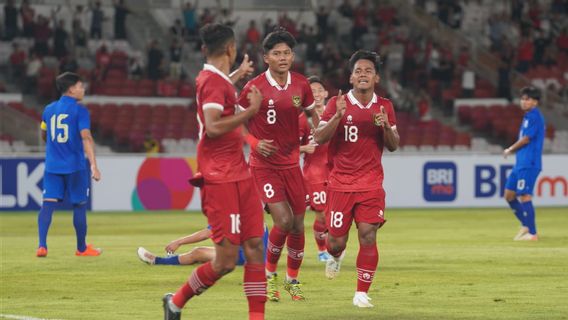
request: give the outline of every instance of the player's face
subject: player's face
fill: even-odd
[[[264,55],[264,59],[265,63],[269,65],[269,69],[274,72],[279,73],[285,73],[289,71],[291,67],[294,60],[294,54],[291,48],[285,43],[278,43],[266,54]]]
[[[71,87],[69,91],[72,97],[73,97],[80,101],[81,100],[84,98],[85,91],[85,87],[82,81],[80,81]]]
[[[354,89],[361,90],[373,90],[375,85],[379,82],[380,78],[376,71],[373,63],[369,60],[363,59],[359,59],[355,64],[352,72],[350,78],[350,84],[352,84]]]
[[[317,82],[313,82],[315,83],[310,84],[311,89],[313,94],[316,105],[322,105],[325,103],[325,99],[328,97],[328,93],[323,86],[323,85]]]
[[[520,99],[520,105],[522,110],[524,111],[528,111],[538,105],[538,101],[529,97],[526,95],[522,95]]]

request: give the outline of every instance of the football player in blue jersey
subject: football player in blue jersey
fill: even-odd
[[[542,168],[542,154],[545,135],[545,121],[543,116],[538,107],[541,99],[541,93],[536,87],[526,87],[521,90],[520,105],[525,114],[520,127],[519,136],[518,140],[511,146],[505,149],[503,153],[505,158],[514,153],[516,154],[516,160],[515,165],[507,180],[505,188],[505,198],[517,217],[521,224],[521,229],[513,240],[524,241],[536,241],[538,238],[535,221],[535,212],[532,200],[533,189],[539,174]]]
[[[36,253],[36,257],[47,257],[47,236],[53,213],[58,203],[67,195],[73,205],[73,223],[76,231],[77,245],[76,256],[97,256],[101,254],[101,250],[86,244],[87,223],[86,219],[87,201],[89,194],[89,173],[94,180],[98,181],[101,175],[97,166],[94,150],[94,142],[90,129],[90,118],[88,110],[78,102],[83,99],[85,92],[85,87],[79,75],[67,72],[56,77],[56,86],[61,95],[60,99],[47,105],[43,113],[41,122],[42,136],[46,144],[45,170],[43,182],[43,202],[38,217],[39,246]],[[85,157],[85,153],[90,163],[90,172]]]

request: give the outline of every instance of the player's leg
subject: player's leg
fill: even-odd
[[[330,256],[327,252],[326,245],[327,229],[325,225],[325,216],[324,212],[325,208],[327,193],[326,195],[325,187],[323,183],[319,184],[314,184],[310,185],[310,208],[315,212],[315,217],[313,227],[314,238],[318,249],[318,260],[324,262],[328,260]]]
[[[329,279],[333,279],[338,276],[345,251],[346,245],[348,240],[349,232],[353,219],[354,198],[353,193],[339,192],[331,190],[327,192],[329,196],[326,208],[326,226],[328,233],[326,244],[327,251],[332,257],[326,261],[325,275]]]
[[[47,236],[52,219],[52,216],[59,200],[63,199],[64,195],[64,182],[62,176],[46,172],[44,173],[43,188],[44,186],[43,195],[43,201],[42,206],[38,214],[38,233],[39,243],[36,256],[41,257],[47,257]]]
[[[241,223],[240,232],[242,243],[240,253],[244,254],[244,275],[243,286],[244,292],[247,298],[249,309],[249,320],[264,320],[265,308],[265,304],[267,300],[267,281],[265,271],[265,252],[263,236],[264,234],[263,209],[252,179],[238,182],[240,203]]]
[[[356,263],[358,277],[357,280],[357,289],[353,299],[353,304],[358,307],[373,307],[367,294],[371,285],[378,265],[379,257],[376,238],[377,231],[386,221],[384,218],[384,212],[385,194],[383,189],[357,193],[357,205],[355,209],[354,216],[358,228],[359,250]]]
[[[517,185],[517,194],[519,194],[520,201],[525,213],[525,226],[529,229],[527,233],[517,238],[517,240],[534,241],[538,240],[535,218],[535,210],[532,201],[532,194],[535,183],[539,173],[539,170],[533,169],[524,169],[519,171],[519,177]]]
[[[214,260],[216,255],[215,247],[197,247],[186,253],[182,254],[178,256],[179,264],[184,265],[189,265],[205,263]],[[157,259],[155,264],[159,264]],[[164,258],[167,259],[169,258]]]
[[[174,319],[179,318],[181,310],[190,299],[202,293],[215,283],[220,278],[234,269],[238,255],[240,242],[239,229],[239,197],[236,183],[216,184],[206,184],[201,189],[203,213],[207,216],[212,233],[211,238],[215,244],[216,255],[214,259],[196,268],[186,282],[173,294],[166,294],[163,299],[164,314],[166,319]]]
[[[87,202],[89,194],[89,174],[87,170],[81,170],[64,176],[66,188],[69,194],[71,202],[73,205],[73,223],[76,234],[77,247],[76,256],[99,256],[103,251],[86,244],[87,224],[87,219],[86,215],[87,207]]]
[[[518,201],[516,191],[517,190],[518,176],[517,171],[513,170],[508,177],[506,182],[504,195],[505,199],[515,215],[520,222],[521,223],[521,227],[514,239],[515,240],[527,233],[528,229],[525,222],[524,209],[522,204]]]

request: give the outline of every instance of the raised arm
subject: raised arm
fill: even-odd
[[[175,240],[171,242],[165,247],[165,251],[169,253],[173,253],[182,245],[191,244],[203,241],[207,239],[211,236],[211,231],[206,228],[184,237]]]
[[[384,133],[384,140],[385,146],[388,150],[392,152],[398,149],[400,140],[400,137],[397,131],[396,126],[393,126],[390,124],[388,115],[385,111],[384,106],[381,106],[381,112],[376,115],[375,122],[376,125],[383,127]]]
[[[336,131],[338,126],[341,119],[345,113],[346,104],[345,97],[340,90],[337,97],[335,101],[335,112],[333,116],[326,122],[320,122],[318,127],[315,132],[314,137],[315,141],[320,145],[328,142],[332,138]],[[328,106],[333,101],[329,101]]]

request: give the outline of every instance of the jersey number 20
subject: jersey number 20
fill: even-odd
[[[60,143],[65,143],[67,142],[69,137],[68,134],[68,125],[64,123],[63,124],[63,120],[67,118],[69,114],[60,114],[58,115],[54,115],[50,118],[51,140],[55,140],[56,136],[56,129],[62,130],[62,132],[58,132],[57,135],[57,142]]]

